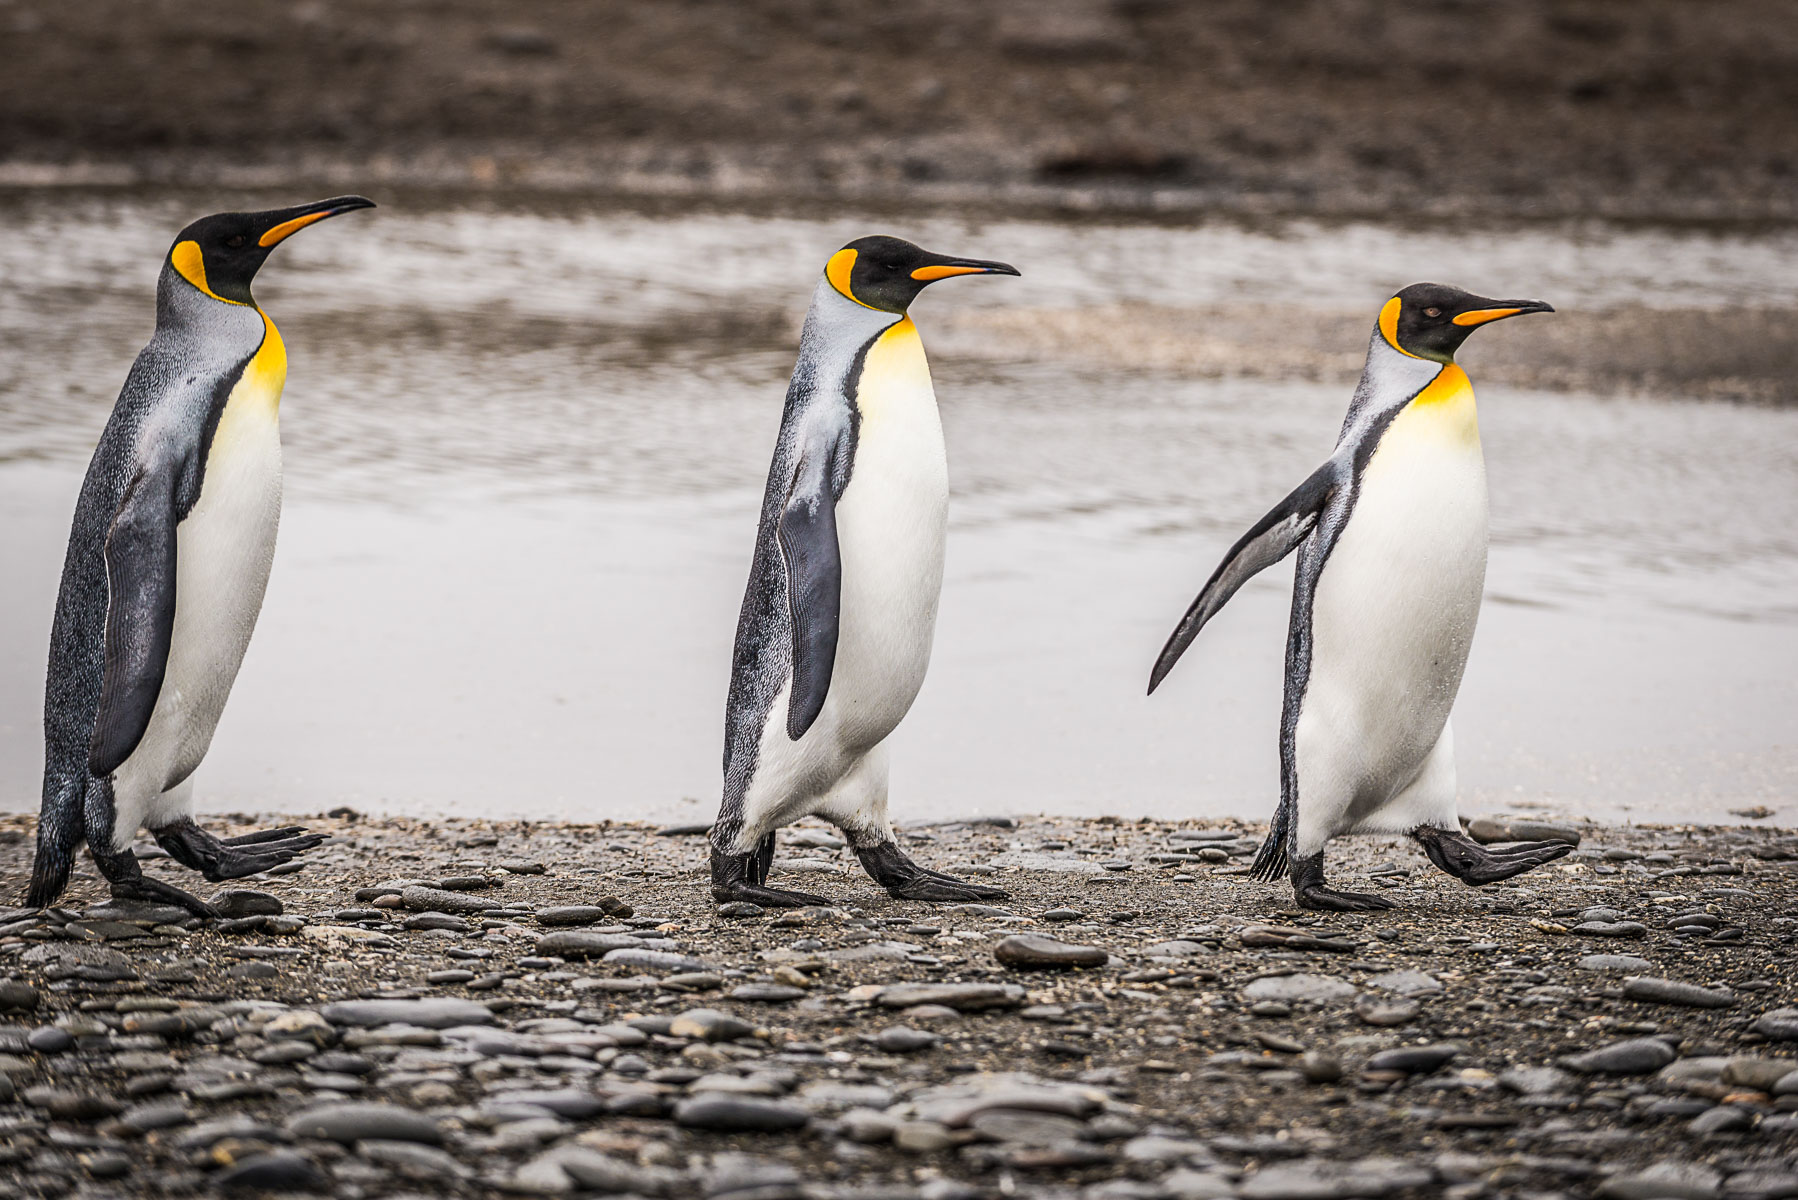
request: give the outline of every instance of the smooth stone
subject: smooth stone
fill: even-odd
[[[498,864],[501,869],[511,874],[526,875],[544,875],[547,871],[546,865],[540,861],[523,859],[501,859]]]
[[[1647,927],[1640,922],[1630,921],[1605,922],[1601,921],[1587,921],[1572,926],[1571,933],[1595,937],[1637,939],[1645,937],[1648,932]]]
[[[1305,1052],[1300,1061],[1300,1070],[1307,1081],[1316,1084],[1328,1084],[1338,1082],[1344,1075],[1341,1061],[1331,1052],[1313,1049]]]
[[[926,1120],[902,1120],[895,1125],[892,1132],[892,1143],[900,1150],[924,1154],[941,1152],[957,1144],[960,1139],[946,1126],[938,1122]]]
[[[974,1113],[967,1124],[980,1135],[995,1141],[1034,1146],[1053,1146],[1065,1141],[1081,1139],[1086,1130],[1086,1122],[1077,1119],[1056,1114],[1025,1110],[993,1108]]]
[[[1737,1056],[1728,1059],[1721,1073],[1722,1082],[1743,1086],[1758,1091],[1771,1093],[1789,1075],[1798,1071],[1798,1059],[1767,1058],[1750,1056]]]
[[[1578,963],[1578,968],[1587,971],[1644,971],[1653,969],[1653,963],[1638,956],[1627,955],[1595,954],[1582,957]]]
[[[1716,1133],[1729,1133],[1746,1131],[1754,1125],[1753,1115],[1748,1110],[1731,1105],[1720,1105],[1700,1114],[1689,1122],[1687,1128],[1692,1134],[1701,1136]]]
[[[746,1096],[715,1094],[702,1094],[682,1101],[675,1108],[675,1122],[681,1126],[723,1132],[779,1132],[802,1128],[810,1122],[811,1116],[805,1109],[789,1104]]]
[[[307,1159],[294,1153],[283,1150],[246,1156],[213,1178],[213,1185],[226,1192],[327,1192],[331,1190],[331,1181]]]
[[[929,1032],[904,1026],[894,1026],[880,1031],[874,1038],[874,1044],[887,1053],[909,1054],[932,1048],[941,1042],[941,1036]]]
[[[1161,1191],[1172,1200],[1229,1200],[1237,1195],[1236,1184],[1227,1176],[1219,1173],[1181,1168],[1162,1178],[1160,1185]]]
[[[780,984],[746,984],[733,989],[728,995],[730,999],[755,1003],[766,1003],[770,1004],[785,1003],[802,998],[807,994],[806,989]]]
[[[669,1026],[669,1036],[702,1040],[708,1042],[724,1042],[755,1036],[756,1027],[729,1014],[714,1009],[702,1008],[686,1011],[674,1017]]]
[[[843,1113],[839,1119],[845,1137],[852,1142],[865,1145],[875,1145],[891,1143],[897,1122],[880,1111],[857,1108]]]
[[[1397,971],[1374,976],[1367,981],[1370,986],[1397,993],[1407,998],[1441,993],[1444,989],[1442,984],[1429,974],[1419,971]]]
[[[504,906],[501,901],[468,894],[420,885],[405,887],[401,893],[401,902],[405,908],[418,912],[426,911],[457,914],[477,914]]]
[[[1635,976],[1624,980],[1622,991],[1625,998],[1644,1002],[1668,1004],[1702,1008],[1724,1008],[1733,1006],[1736,1002],[1735,994],[1727,989],[1708,989],[1700,986],[1658,977]]]
[[[257,981],[273,979],[281,975],[280,969],[271,963],[253,960],[236,964],[226,972],[226,977],[233,980],[250,981]]]
[[[320,1011],[323,1018],[333,1025],[372,1027],[391,1024],[406,1025],[435,1030],[461,1025],[485,1025],[494,1023],[494,1014],[488,1007],[475,1001],[451,997],[434,997],[414,1000],[365,1000],[343,1001],[327,1005]]]
[[[1016,1008],[1025,1002],[1025,989],[1011,984],[959,983],[901,983],[881,988],[874,998],[879,1006],[891,1008],[910,1008],[920,1006],[942,1006],[961,1012]]]
[[[1353,1006],[1357,1017],[1366,1024],[1378,1027],[1393,1027],[1405,1024],[1417,1018],[1421,1011],[1421,1004],[1416,1000],[1407,998],[1389,999],[1361,993],[1356,999]]]
[[[1620,1173],[1605,1181],[1599,1188],[1597,1194],[1603,1200],[1714,1200],[1721,1195],[1722,1176],[1711,1167],[1693,1163],[1659,1162],[1644,1170]]]
[[[268,893],[249,889],[234,888],[220,891],[210,898],[209,903],[225,918],[235,918],[282,915],[285,907],[278,898]]]
[[[271,1040],[294,1040],[307,1042],[318,1048],[328,1047],[337,1040],[338,1034],[332,1023],[319,1013],[303,1009],[295,1009],[278,1015],[261,1026],[263,1036]]]
[[[30,1049],[42,1054],[53,1055],[64,1053],[75,1046],[75,1039],[68,1031],[54,1026],[42,1026],[29,1031],[24,1040]]]
[[[555,906],[539,909],[534,914],[538,924],[552,926],[572,926],[597,924],[614,917],[629,914],[618,911],[629,908],[615,898],[607,897],[614,902],[609,906],[604,904]]]
[[[1798,1041],[1798,1008],[1781,1008],[1765,1013],[1757,1019],[1752,1027],[1753,1031],[1771,1040],[1782,1041]]]
[[[36,1008],[40,999],[38,990],[28,983],[14,980],[0,981],[0,1010],[21,1010],[28,1011]]]
[[[457,1180],[472,1178],[473,1172],[444,1150],[412,1140],[371,1139],[357,1140],[355,1150],[358,1158],[392,1168],[402,1175],[412,1179]]]
[[[466,919],[451,914],[439,912],[423,912],[405,919],[402,923],[402,928],[412,931],[449,931],[459,933],[470,933],[471,927]]]
[[[121,1110],[121,1105],[109,1097],[93,1093],[47,1086],[28,1088],[24,1093],[24,1100],[31,1106],[42,1109],[55,1119],[82,1122],[91,1122],[113,1116]]]
[[[335,1141],[345,1144],[366,1140],[411,1141],[436,1145],[444,1142],[444,1132],[439,1122],[428,1115],[395,1105],[378,1103],[334,1103],[305,1110],[289,1118],[282,1127],[290,1137]]]
[[[734,901],[720,905],[717,910],[718,915],[731,918],[744,918],[765,915],[766,909],[762,906],[746,901]]]
[[[1302,973],[1289,975],[1265,977],[1251,981],[1243,990],[1242,994],[1247,1000],[1302,1001],[1327,1002],[1344,1000],[1358,995],[1357,989],[1347,981],[1334,977]]]
[[[1539,1095],[1563,1092],[1572,1082],[1572,1076],[1557,1068],[1544,1066],[1540,1067],[1518,1067],[1505,1070],[1497,1077],[1500,1086],[1520,1095]]]
[[[1072,969],[1103,966],[1108,960],[1109,954],[1103,948],[1071,944],[1038,935],[1013,935],[1002,940],[994,947],[994,958],[1003,965],[1016,968]]]
[[[1562,1058],[1563,1065],[1576,1072],[1591,1074],[1643,1074],[1659,1070],[1677,1058],[1675,1052],[1666,1042],[1651,1038],[1622,1040],[1594,1050]]]
[[[193,1114],[182,1101],[165,1101],[134,1106],[119,1114],[118,1121],[123,1125],[139,1133],[169,1128],[189,1123]]]
[[[705,971],[710,966],[706,962],[675,952],[628,947],[608,951],[602,957],[601,962],[628,969],[654,971],[668,974]]]
[[[1435,1071],[1464,1052],[1465,1047],[1455,1041],[1426,1045],[1395,1048],[1374,1054],[1365,1063],[1364,1070],[1372,1072],[1393,1071],[1405,1074],[1419,1074]]]
[[[1266,1166],[1243,1180],[1236,1194],[1244,1200],[1349,1200],[1361,1197],[1380,1197],[1394,1191],[1429,1185],[1434,1176],[1428,1169],[1390,1160],[1363,1160],[1359,1162],[1319,1162],[1306,1160],[1292,1163],[1276,1163]]]
[[[1792,1197],[1798,1197],[1798,1172],[1762,1169],[1751,1169],[1730,1175],[1724,1183],[1724,1194],[1728,1200],[1788,1200]]]
[[[602,957],[615,950],[629,948],[641,948],[644,940],[632,934],[601,933],[575,930],[549,933],[538,939],[534,951],[539,955],[577,961]]]

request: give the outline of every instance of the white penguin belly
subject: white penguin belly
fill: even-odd
[[[885,333],[868,354],[856,396],[860,417],[852,474],[836,509],[842,587],[838,642],[830,690],[819,722],[851,755],[868,749],[892,732],[916,698],[928,668],[943,574],[948,492],[946,456],[939,414],[926,362],[915,328],[907,318]]]
[[[1443,733],[1462,678],[1481,604],[1488,542],[1486,483],[1472,392],[1459,368],[1449,366],[1437,382],[1393,420],[1363,473],[1355,504],[1318,580],[1313,601],[1311,665],[1295,736],[1303,843],[1355,830],[1403,831],[1453,812],[1452,770],[1445,777],[1443,796],[1406,793]],[[1391,812],[1391,802],[1403,795],[1411,812]]]
[[[115,841],[122,849],[145,821],[154,826],[183,813],[163,810],[171,805],[186,809],[188,789],[163,797],[196,770],[209,747],[259,616],[273,559],[282,498],[282,461],[278,419],[278,383],[272,396],[248,370],[222,412],[206,462],[199,499],[177,527],[175,617],[164,679],[145,735],[114,775]]]

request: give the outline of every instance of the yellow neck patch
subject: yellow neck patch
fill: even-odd
[[[855,297],[851,288],[851,277],[854,266],[858,258],[858,251],[851,249],[843,249],[833,254],[826,264],[825,273],[833,288],[846,298],[863,307],[872,308]]]
[[[1402,302],[1396,295],[1384,305],[1380,313],[1378,325],[1383,338],[1392,349],[1409,357],[1416,358],[1420,357],[1404,349],[1398,342],[1397,325],[1402,309]]]
[[[1471,382],[1465,371],[1451,362],[1412,400],[1405,415],[1409,415],[1416,430],[1427,428],[1457,442],[1478,444],[1479,440],[1477,409]]]
[[[265,339],[245,368],[239,386],[249,389],[252,394],[265,400],[271,409],[278,407],[287,371],[287,358],[283,339],[274,322],[262,313],[265,329]]]
[[[223,303],[243,305],[238,301],[229,300],[213,292],[207,281],[203,253],[197,242],[187,240],[177,243],[170,253],[170,263],[184,279],[206,295]]]

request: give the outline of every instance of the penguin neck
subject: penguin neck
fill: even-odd
[[[1391,346],[1376,327],[1371,336],[1365,365],[1339,437],[1339,445],[1354,440],[1433,387],[1438,378],[1452,373],[1465,383],[1466,377],[1459,367],[1402,353]],[[1471,391],[1469,387],[1467,393],[1471,404]]]

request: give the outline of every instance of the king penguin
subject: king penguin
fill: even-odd
[[[812,296],[768,477],[751,571],[739,619],[726,715],[723,798],[711,836],[712,894],[718,900],[788,907],[830,903],[821,897],[766,886],[778,828],[814,813],[839,827],[868,873],[894,897],[940,902],[1001,898],[1006,893],[921,868],[899,848],[888,818],[888,764],[885,740],[909,710],[926,676],[943,573],[948,491],[945,445],[928,365],[908,307],[928,283],[962,275],[1019,274],[1008,264],[932,254],[896,237],[875,236],[854,240],[830,257]]]
[[[1554,309],[1538,300],[1492,300],[1436,283],[1409,285],[1384,303],[1371,338],[1365,366],[1332,455],[1231,548],[1172,634],[1151,672],[1152,694],[1207,622],[1251,576],[1299,550],[1287,645],[1280,742],[1282,798],[1250,874],[1268,880],[1288,868],[1298,904],[1309,909],[1352,911],[1393,907],[1384,897],[1329,889],[1323,875],[1324,846],[1339,833],[1402,833],[1415,838],[1437,866],[1472,886],[1499,881],[1559,858],[1572,848],[1562,843],[1527,843],[1491,852],[1460,832],[1450,711],[1458,692],[1481,604],[1488,546],[1486,478],[1473,391],[1454,354],[1474,329],[1494,321]]]
[[[191,777],[209,746],[260,612],[274,551],[283,484],[277,411],[288,365],[280,333],[252,298],[250,283],[274,247],[303,227],[373,203],[357,195],[283,209],[207,216],[183,229],[162,262],[154,335],[135,360],[100,439],[79,494],[54,616],[45,704],[46,764],[29,905],[46,906],[61,893],[83,839],[117,898],[172,902],[200,915],[216,915],[194,895],[143,874],[129,845],[142,825],[175,860],[215,881],[266,871],[324,840],[295,826],[219,840],[192,820]]]

